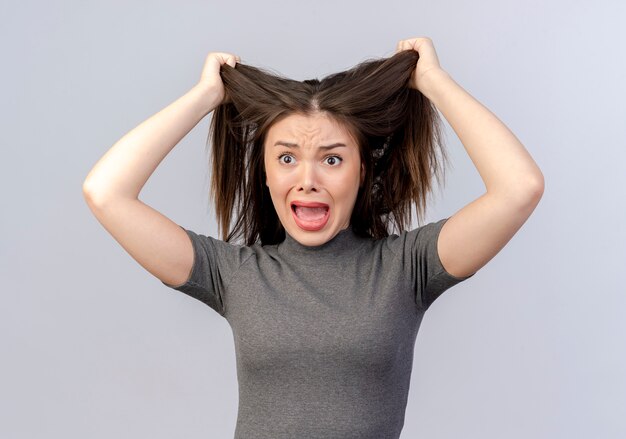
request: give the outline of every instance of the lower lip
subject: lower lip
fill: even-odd
[[[326,212],[325,216],[319,220],[315,221],[306,221],[298,217],[295,212],[294,209],[290,209],[292,213],[294,219],[296,223],[301,229],[309,231],[316,231],[321,229],[327,224],[329,217],[330,211],[330,207]]]

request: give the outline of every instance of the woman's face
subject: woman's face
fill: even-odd
[[[303,245],[314,246],[323,244],[331,239],[340,231],[348,227],[359,188],[364,178],[365,168],[361,163],[358,146],[345,127],[322,113],[309,116],[292,114],[281,119],[269,128],[264,145],[264,162],[266,173],[266,181],[275,209],[284,228],[291,236]],[[292,207],[293,203],[299,204],[318,203],[317,207],[313,206]]]

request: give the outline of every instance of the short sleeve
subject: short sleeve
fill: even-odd
[[[253,250],[247,246],[229,243],[212,237],[199,234],[179,226],[186,232],[192,243],[194,254],[194,259],[191,272],[186,282],[180,285],[171,285],[161,281],[167,287],[180,291],[194,298],[203,302],[223,316],[225,316],[224,295],[230,281],[249,256],[253,255]]]
[[[473,276],[475,273],[465,277],[456,277],[446,271],[442,264],[438,254],[437,245],[439,234],[444,224],[450,218],[444,218],[436,222],[432,222],[412,230],[403,232],[392,247],[400,258],[403,266],[403,270],[415,294],[415,304],[425,312],[441,294],[453,286]]]

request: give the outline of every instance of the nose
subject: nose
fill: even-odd
[[[317,176],[316,172],[315,165],[308,162],[306,162],[300,166],[299,185],[298,190],[302,190],[306,193],[318,190],[318,185]]]

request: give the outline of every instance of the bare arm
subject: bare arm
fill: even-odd
[[[423,78],[423,93],[439,109],[458,136],[484,182],[488,193],[512,198],[512,201],[521,198],[523,202],[529,197],[534,198],[543,186],[543,176],[539,168],[524,146],[503,122],[494,114],[465,90],[444,70],[431,70]]]
[[[101,224],[136,261],[152,274],[164,282],[175,285],[183,283],[191,272],[193,261],[193,247],[185,231],[170,219],[138,199],[140,191],[163,159],[197,123],[224,100],[224,92],[219,75],[220,67],[225,62],[234,67],[237,56],[221,53],[209,53],[201,81],[184,95],[130,131],[114,144],[89,172],[83,184],[83,193],[88,206]]]
[[[89,201],[99,204],[107,200],[125,198],[135,201],[148,179],[166,156],[218,103],[214,94],[209,90],[196,86],[168,106],[146,120],[126,134],[112,146],[90,171],[85,180],[83,190]]]
[[[525,147],[499,118],[454,81],[450,75],[441,68],[432,41],[425,37],[403,40],[398,43],[397,50],[417,50],[420,56],[413,77],[412,87],[421,91],[442,113],[459,138],[485,184],[486,193],[469,203],[449,218],[441,230],[438,240],[438,251],[442,264],[451,275],[464,277],[476,272],[495,256],[512,238],[531,215],[543,195],[544,185],[543,174]]]
[[[438,240],[438,250],[442,263],[451,274],[461,277],[474,273],[488,263],[512,238],[528,219],[539,202],[543,191],[543,175],[529,153],[512,132],[489,110],[460,86],[445,71],[431,71],[425,76],[428,96],[443,114],[460,139],[485,184],[487,191],[451,216],[442,229]]]

